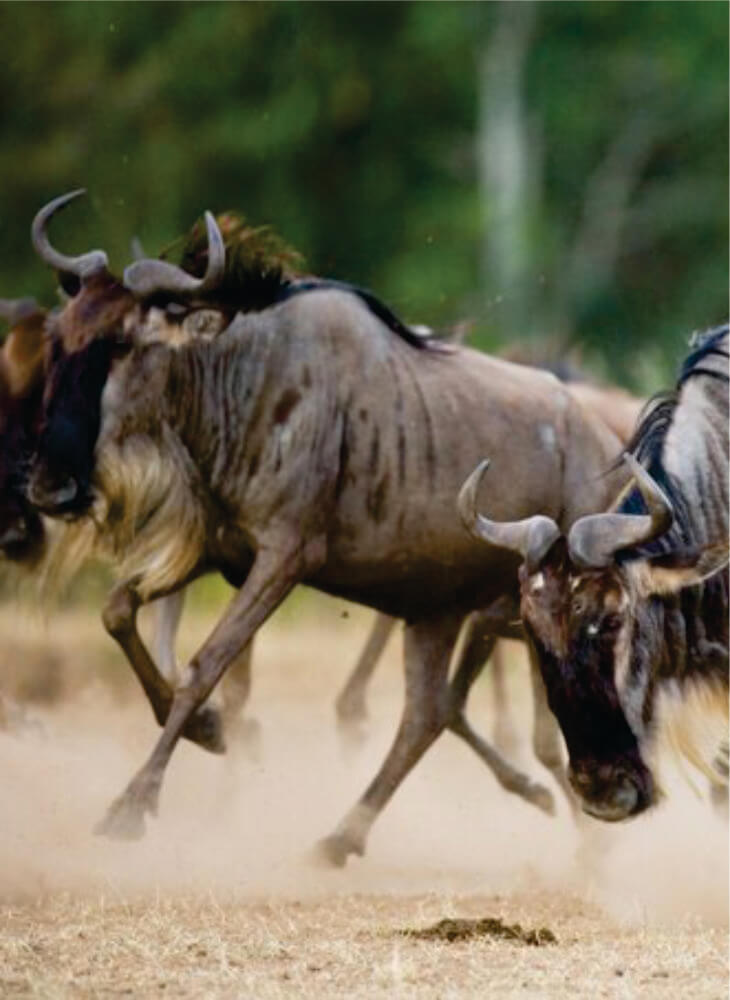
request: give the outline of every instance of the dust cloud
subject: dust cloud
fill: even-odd
[[[373,828],[365,858],[352,858],[344,870],[323,870],[312,863],[312,845],[331,830],[373,777],[394,734],[401,702],[400,641],[393,639],[371,687],[368,738],[357,748],[344,751],[334,724],[333,699],[360,647],[371,619],[359,610],[343,616],[341,602],[328,602],[301,621],[278,620],[264,630],[254,653],[254,687],[249,711],[261,724],[261,740],[256,754],[234,745],[225,757],[214,757],[188,744],[180,744],[169,767],[158,818],[149,819],[147,837],[136,843],[117,843],[93,835],[92,828],[149,754],[158,731],[140,693],[103,682],[90,666],[98,655],[84,639],[75,653],[90,662],[71,698],[27,709],[34,726],[0,736],[3,799],[0,832],[0,895],[7,898],[56,892],[89,893],[116,901],[138,895],[207,892],[214,898],[304,898],[359,893],[438,893],[447,900],[450,895],[551,890],[596,902],[618,920],[649,924],[691,918],[725,926],[728,919],[728,819],[715,813],[699,781],[697,794],[678,774],[672,776],[668,801],[648,816],[614,828],[587,819],[576,826],[557,788],[558,816],[552,819],[500,789],[480,761],[450,733],[443,736],[400,789]],[[517,762],[534,777],[550,784],[528,748],[531,714],[522,655],[513,651],[509,693],[522,743]],[[491,731],[491,686],[482,679],[473,693],[469,713],[476,727]],[[188,624],[187,643],[193,646],[205,630],[204,623]],[[58,641],[67,660],[74,630],[69,626]],[[120,659],[114,670],[127,671]]]

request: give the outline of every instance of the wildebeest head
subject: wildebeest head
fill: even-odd
[[[210,213],[206,214],[210,246],[206,274],[199,279],[162,260],[138,260],[127,268],[122,282],[109,273],[106,255],[98,250],[72,258],[52,248],[45,231],[51,216],[83,192],[76,191],[53,200],[38,213],[32,225],[32,241],[41,258],[60,272],[65,290],[74,293],[66,305],[48,324],[47,365],[38,443],[28,486],[30,502],[47,514],[71,518],[86,514],[93,500],[92,482],[96,444],[100,428],[103,390],[114,361],[134,348],[138,334],[148,315],[147,305],[156,297],[181,298],[203,293],[215,285],[223,270],[225,254],[220,234]]]
[[[30,299],[0,300],[0,315],[12,325],[0,352],[0,554],[11,561],[27,565],[35,562],[43,550],[44,532],[41,519],[25,498],[25,482],[39,414],[43,372],[43,327],[47,312]]]
[[[657,565],[645,558],[630,560],[624,555],[667,532],[673,521],[673,508],[665,494],[633,456],[626,456],[648,513],[635,515],[610,512],[579,518],[565,537],[550,518],[534,517],[507,524],[491,521],[476,512],[476,492],[488,463],[482,463],[467,480],[458,499],[461,516],[471,532],[487,542],[520,552],[524,561],[519,571],[522,622],[538,659],[551,709],[560,723],[569,753],[569,779],[586,812],[604,820],[617,821],[639,813],[656,801],[657,788],[643,755],[652,720],[652,694],[658,629],[651,624],[661,610],[653,595],[673,593],[716,572],[727,559],[727,548],[698,551],[692,558],[685,552],[673,563],[665,555]]]

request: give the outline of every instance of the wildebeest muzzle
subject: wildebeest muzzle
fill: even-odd
[[[570,783],[580,800],[584,811],[595,818],[608,822],[618,822],[637,815],[651,806],[654,800],[654,784],[651,774],[641,761],[627,758],[618,762],[571,762],[568,772]]]

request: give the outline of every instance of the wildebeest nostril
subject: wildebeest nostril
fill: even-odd
[[[27,492],[28,498],[33,505],[44,511],[54,511],[67,505],[76,499],[78,492],[78,485],[75,479],[70,476],[59,486],[54,488],[49,488],[38,482],[37,476],[30,479]]]

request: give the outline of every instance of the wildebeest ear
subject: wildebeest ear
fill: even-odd
[[[725,568],[730,560],[730,549],[727,542],[685,550],[660,557],[641,563],[640,584],[646,596],[651,594],[664,595],[673,594],[686,587],[696,585],[708,579]]]

